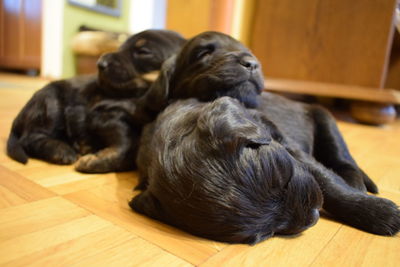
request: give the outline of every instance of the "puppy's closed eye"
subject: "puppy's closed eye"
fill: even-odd
[[[264,143],[250,143],[246,144],[246,146],[244,147],[252,149],[257,149],[261,147],[259,146],[265,145],[269,145],[271,141],[269,140],[268,142]]]
[[[216,49],[216,45],[214,44],[208,44],[204,46],[200,46],[199,48],[195,49],[195,51],[192,57],[192,59],[196,61],[196,60],[200,60],[212,54]]]
[[[140,48],[134,51],[134,55],[137,56],[150,56],[152,55],[152,51],[149,48],[143,47]]]

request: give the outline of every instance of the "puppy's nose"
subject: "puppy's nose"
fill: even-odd
[[[114,53],[106,53],[101,56],[97,62],[97,66],[100,71],[104,71],[106,69],[111,67],[111,65],[115,65],[117,60],[116,61],[116,57]]]
[[[308,223],[310,223],[306,226],[307,228],[311,227],[316,224],[320,216],[319,214],[319,210],[317,209],[313,209],[310,216]]]
[[[97,63],[97,65],[100,71],[101,70],[105,70],[109,64],[108,61],[100,59]]]
[[[258,68],[259,64],[257,60],[253,57],[247,55],[240,58],[239,63],[246,68],[251,71]]]

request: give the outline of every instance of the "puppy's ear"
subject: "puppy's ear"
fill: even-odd
[[[210,134],[212,139],[217,141],[217,143],[222,143],[229,148],[233,149],[239,146],[243,146],[256,147],[262,145],[268,145],[272,141],[272,137],[269,131],[263,124],[256,120],[246,108],[239,104],[238,101],[228,97],[224,97],[217,100],[211,105],[209,109],[205,111],[199,119],[199,126],[204,130]]]
[[[158,77],[150,87],[148,91],[144,96],[144,100],[142,100],[147,109],[157,113],[161,111],[168,105],[170,81],[175,69],[176,61],[176,55],[173,55],[163,63],[160,73]]]
[[[256,117],[259,118],[259,119],[264,126],[266,128],[273,139],[280,143],[284,143],[285,142],[284,137],[281,132],[278,128],[273,122],[269,120],[265,114],[259,113],[258,113]]]
[[[271,143],[272,139],[271,135],[262,126],[257,124],[250,120],[243,119],[235,122],[228,121],[221,127],[221,131],[219,132],[221,140],[223,140],[223,143],[229,147],[233,148],[238,146],[242,146],[251,147],[255,148],[262,145],[268,145]]]
[[[160,221],[163,219],[163,213],[162,208],[158,200],[148,191],[145,191],[136,196],[129,202],[129,206],[134,210],[139,213]]]

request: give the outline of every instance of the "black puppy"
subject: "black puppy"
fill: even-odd
[[[321,145],[320,135],[330,135],[320,123],[334,123],[322,108],[293,102],[271,94],[263,94],[261,102],[263,107],[274,106],[260,110],[244,108],[237,100],[227,97],[220,98],[210,103],[202,103],[192,99],[179,101],[169,106],[158,117],[156,121],[144,128],[137,161],[141,177],[139,187],[145,190],[130,202],[130,206],[136,211],[158,220],[177,226],[187,231],[200,236],[230,243],[245,243],[254,244],[275,234],[293,234],[301,232],[317,222],[321,206],[341,221],[361,229],[380,235],[395,235],[400,229],[400,212],[395,204],[389,200],[369,195],[359,188],[363,184],[357,181],[355,187],[348,185],[349,180],[353,182],[354,177],[341,177],[333,170],[328,169],[312,157],[312,152],[317,145]],[[358,169],[351,158],[342,158],[344,167],[346,162],[355,174]],[[367,184],[373,185],[372,181],[365,177]],[[330,154],[330,144],[326,144],[325,147]]]
[[[318,210],[322,204],[322,194],[306,165],[299,162],[279,143],[280,138],[275,127],[269,127],[254,110],[246,110],[235,100],[229,97],[223,97],[211,103],[202,103],[192,99],[180,101],[167,107],[165,111],[158,116],[156,122],[145,127],[138,156],[137,162],[141,176],[141,186],[147,189],[130,202],[132,208],[151,217],[182,228],[191,233],[216,240],[234,243],[256,243],[276,233],[287,234],[297,233],[316,223],[319,216]]]
[[[202,101],[210,101],[222,96],[230,96],[239,100],[248,107],[257,107],[258,96],[264,87],[261,67],[258,61],[250,51],[238,41],[227,35],[216,32],[204,32],[187,41],[178,55],[167,60],[162,68],[159,78],[152,85],[147,93],[139,101],[136,108],[134,121],[139,124],[144,124],[154,119],[158,113],[170,103],[177,99],[181,99],[194,97]]]
[[[10,157],[25,164],[29,156],[42,159],[56,164],[70,164],[76,161],[78,154],[87,154],[93,146],[86,141],[93,139],[87,136],[86,126],[87,122],[86,115],[90,109],[103,100],[116,101],[126,98],[139,97],[146,91],[151,83],[145,75],[159,69],[163,61],[178,50],[184,40],[179,34],[170,31],[154,30],[149,30],[137,34],[129,38],[116,53],[107,54],[100,59],[98,65],[99,72],[98,76],[87,76],[52,82],[37,92],[32,97],[14,120],[7,145],[7,152]],[[112,120],[112,116],[108,119]]]
[[[86,143],[90,143],[92,148],[92,153],[83,156],[75,163],[75,169],[82,172],[95,173],[101,173],[115,171],[124,171],[134,169],[135,164],[131,159],[136,157],[137,148],[140,136],[141,128],[136,126],[133,114],[135,114],[137,97],[125,97],[121,99],[111,99],[100,101],[90,108],[86,120],[86,136],[91,138]],[[147,74],[141,76],[143,81],[146,79],[154,81],[155,77],[148,77],[151,75],[157,74],[153,70],[160,70],[162,63],[169,57],[177,52],[186,40],[180,35],[174,32],[165,30],[161,31],[152,30],[150,35],[142,35],[134,40],[128,40],[117,53],[113,53],[107,54],[101,58],[98,65],[101,71],[98,79],[104,84],[108,84],[115,88],[120,87],[122,94],[126,87],[133,86],[139,87],[138,81],[124,82],[117,85],[115,80],[111,82],[106,78],[118,73],[118,77],[127,77],[138,72]],[[129,47],[134,46],[136,50],[132,52]],[[129,63],[132,59],[134,63],[134,67]],[[144,88],[148,89],[148,83]]]
[[[145,120],[150,121],[166,106],[177,99],[181,99],[193,97],[201,101],[209,101],[222,96],[229,96],[237,99],[247,107],[263,109],[267,108],[274,109],[274,113],[278,113],[282,105],[274,105],[273,103],[258,105],[261,100],[259,96],[263,88],[263,77],[260,64],[251,52],[238,41],[227,35],[216,32],[206,32],[196,36],[187,42],[178,55],[167,60],[162,67],[160,75],[147,92],[138,102],[135,112],[135,121]],[[314,115],[320,118],[316,121],[321,129],[316,133],[318,144],[313,147],[309,145],[305,148],[306,152],[311,154],[319,161],[327,167],[333,169],[340,175],[346,178],[350,185],[363,190],[367,189],[373,193],[377,193],[377,189],[373,182],[360,170],[350,155],[334,121],[326,111],[320,111]],[[309,133],[301,133],[295,138],[303,142],[313,134],[313,128],[310,127]],[[289,113],[285,119],[290,121],[296,113]],[[286,105],[295,105],[295,102],[291,102]]]
[[[343,222],[374,233],[385,235],[395,234],[399,229],[400,220],[398,208],[391,201],[366,195],[365,190],[376,193],[378,188],[371,180],[357,165],[351,156],[336,126],[334,119],[323,109],[297,103],[270,94],[258,96],[263,84],[259,65],[256,59],[241,45],[235,40],[221,33],[207,32],[199,35],[188,42],[177,57],[166,62],[158,79],[142,99],[139,106],[138,119],[147,114],[147,119],[151,120],[152,116],[176,99],[182,98],[195,97],[203,101],[208,101],[226,95],[237,99],[248,107],[256,107],[271,129],[277,128],[277,140],[289,140],[286,150],[299,162],[306,165],[308,170],[319,184],[325,199],[324,208]],[[132,208],[156,218],[158,206],[154,206],[154,201],[146,201],[146,197],[138,197],[143,200],[132,201]],[[146,176],[157,178],[153,173],[151,165],[148,160],[138,160],[139,170],[144,177],[138,188],[146,188]],[[187,147],[183,147],[176,161],[185,159],[185,162],[196,162],[196,156],[185,152]],[[233,162],[240,163],[237,156],[226,153],[221,157],[221,161],[228,161],[233,156]],[[203,168],[196,169],[194,163],[186,165],[195,177]],[[244,64],[240,60],[243,53],[252,64]],[[232,123],[235,124],[240,122],[242,116],[236,116]],[[196,232],[189,227],[182,226],[190,231]],[[141,152],[138,157],[147,158]],[[281,152],[274,156],[279,160],[279,154],[285,154]],[[156,124],[155,131],[162,129]],[[200,152],[205,160],[207,154]],[[216,167],[215,172],[224,171]],[[188,187],[183,189],[189,195]],[[155,157],[161,162],[163,157]],[[161,165],[160,172],[165,171]],[[199,234],[207,236],[207,232]],[[211,238],[219,239],[217,235]],[[183,107],[180,112],[187,110]],[[151,140],[141,142],[144,144]],[[239,75],[233,75],[237,71]],[[175,119],[171,119],[171,125]],[[143,195],[149,195],[146,191]],[[273,177],[274,173],[268,174]],[[300,188],[298,193],[302,194]],[[297,230],[286,230],[292,232]]]

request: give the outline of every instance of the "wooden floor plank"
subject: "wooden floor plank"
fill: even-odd
[[[35,183],[13,171],[9,170],[6,168],[0,165],[0,172],[1,174],[0,185],[8,190],[8,191],[13,193],[20,198],[27,201],[27,202],[32,201],[38,200],[55,196],[55,194],[48,190]]]
[[[344,225],[318,256],[311,266],[386,266],[398,266],[400,262],[400,236],[390,237],[380,236],[364,232]],[[400,193],[381,190],[380,197],[388,198],[399,204],[400,202]]]
[[[137,174],[133,172],[122,172],[120,173],[112,173],[96,175],[90,175],[84,174],[86,175],[80,174],[83,176],[80,180],[69,182],[71,181],[65,181],[62,183],[49,187],[50,190],[58,194],[63,195],[87,189],[97,188],[101,188],[103,186],[110,185],[110,184],[118,186],[128,186],[128,184],[131,184],[131,189],[137,182]]]
[[[77,206],[69,201],[59,197],[55,197],[18,206],[0,210],[0,243],[8,239],[33,232],[76,219],[90,215],[88,211]]]
[[[16,194],[5,187],[0,185],[0,209],[13,206],[22,204],[27,203],[27,201],[21,197]]]
[[[163,249],[175,255],[177,255],[189,262],[196,265],[200,263],[223,248],[226,245],[198,238],[182,232],[172,227],[162,224],[131,211],[128,205],[129,196],[119,195],[120,201],[118,202],[108,201],[103,199],[104,195],[99,196],[90,191],[82,191],[75,193],[65,195],[66,198],[83,207],[89,210],[95,214],[120,226],[148,241],[153,242]],[[115,192],[110,193],[115,195]],[[111,197],[105,197],[107,199]]]
[[[16,161],[10,159],[6,154],[2,154],[3,158],[4,159],[0,159],[0,164],[8,169],[20,174],[20,175],[24,175],[19,171],[25,171],[36,168],[47,168],[55,165],[39,160],[33,159],[29,159],[28,163],[27,164],[23,164]]]
[[[42,186],[47,188],[65,184],[74,182],[84,180],[88,178],[96,176],[96,174],[85,174],[79,173],[74,170],[72,165],[61,166],[52,164],[44,165],[46,166],[40,165],[32,166],[28,163],[27,167],[16,170],[20,175],[28,177],[33,181],[38,184]]]
[[[117,267],[122,266],[172,266],[176,267],[185,266],[192,266],[192,265],[177,257],[168,253],[154,245],[139,238],[130,240],[120,245],[92,256],[78,263],[70,266],[80,266],[84,267],[91,266],[102,266],[106,267],[115,266]]]
[[[4,265],[5,266],[15,267],[19,266],[23,267],[28,266],[36,266],[40,267],[45,266],[70,266],[94,255],[103,253],[108,250],[122,244],[127,241],[136,237],[130,233],[120,228],[113,226],[109,226],[104,228],[68,241],[39,251],[19,258],[15,260],[11,261]]]
[[[397,267],[400,263],[400,237],[388,237],[378,236],[360,231],[356,229],[346,226],[344,226],[316,259],[311,266],[374,266]]]
[[[330,241],[342,226],[341,224],[325,219],[320,219],[315,226],[297,236],[283,237],[273,237],[254,246],[244,245],[232,245],[223,249],[222,251],[206,260],[206,261],[199,266],[255,266],[258,264],[269,266],[307,266],[312,263],[315,258]]]
[[[63,224],[41,230],[41,231],[34,232],[24,235],[18,236],[0,243],[0,265],[33,253],[62,243],[71,240],[89,233],[91,233],[111,225],[111,223],[98,217],[93,215],[90,215],[85,217],[69,221]]]

